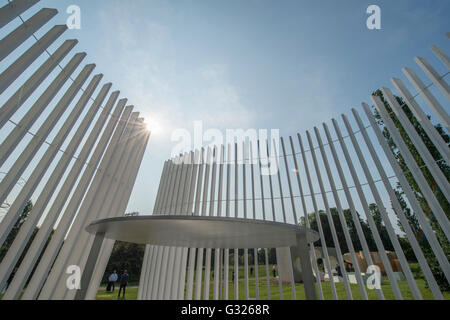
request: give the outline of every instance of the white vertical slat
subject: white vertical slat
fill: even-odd
[[[429,267],[411,228],[398,200],[394,190],[388,180],[387,175],[377,154],[370,140],[359,116],[356,110],[352,109],[354,117],[362,134],[374,162],[380,175],[386,190],[390,196],[391,202],[407,236],[408,240],[419,263],[435,297],[442,299],[442,295],[440,291]],[[412,281],[416,282],[413,277]]]
[[[59,12],[55,9],[43,8],[35,14],[30,18],[24,22],[17,28],[2,39],[0,41],[0,62],[11,53],[26,40],[30,37]]]
[[[253,152],[253,148],[252,141],[249,141],[250,164],[251,172],[251,179],[252,201],[252,207],[253,219],[256,219],[256,209],[255,182],[254,163]],[[255,296],[258,301],[259,299],[259,280],[258,267],[259,263],[258,258],[258,248],[254,248],[253,250],[254,254],[254,259],[255,281]]]
[[[69,28],[65,25],[56,25],[51,29],[27,50],[0,74],[0,94],[2,94],[24,71],[60,36]]]
[[[222,186],[223,164],[223,144],[220,148],[220,159],[218,155],[219,150],[215,147],[215,155],[214,159],[215,161],[213,169],[213,174],[212,183],[215,184],[216,180],[216,172],[217,162],[219,162],[219,171],[217,205],[217,217],[221,216],[222,200]],[[214,301],[219,299],[220,277],[220,261],[221,249],[216,248],[214,252],[214,276],[213,297]],[[214,198],[212,195],[211,202],[211,206],[212,206]],[[214,192],[211,193],[214,195]],[[212,212],[209,213],[212,215]]]
[[[142,122],[134,140],[136,140],[132,160],[124,163],[127,168],[122,177],[123,183],[117,186],[117,190],[115,193],[115,200],[117,201],[112,202],[107,218],[123,216],[129,201],[146,148],[150,135],[150,131],[147,131],[143,123],[144,118],[141,118]],[[108,240],[103,243],[102,250],[99,255],[97,262],[93,271],[86,295],[84,300],[94,300],[98,291],[102,276],[105,272],[106,266],[109,260],[114,246],[115,240]],[[115,213],[111,208],[118,208]],[[68,299],[73,299],[70,295]]]
[[[442,63],[449,69],[450,69],[450,60],[443,50],[438,47],[434,45],[431,45],[430,48],[431,50]]]
[[[272,141],[271,139],[273,154],[273,158],[276,165],[277,171],[278,185],[280,193],[281,209],[281,211],[283,215],[283,222],[286,223],[286,211],[284,207],[283,190],[282,186],[281,185],[280,166],[278,162],[278,154],[275,139],[273,139]],[[277,260],[278,276],[278,281],[280,292],[280,299],[283,299],[283,281],[282,281],[280,264],[279,264]],[[293,286],[294,294],[295,296],[295,285],[293,281],[294,280],[292,277],[291,285]],[[288,263],[291,263],[290,259],[288,259]],[[277,254],[277,258],[278,260],[278,256]]]
[[[386,110],[383,103],[379,97],[371,96],[371,98],[375,105],[375,107],[380,114],[386,127],[388,128],[393,140],[399,149],[414,178],[421,187],[422,193],[445,234],[448,239],[450,239],[450,224],[446,215],[440,205],[417,164],[414,160],[411,154],[397,130]]]
[[[203,180],[203,174],[205,167],[205,153],[203,147],[202,149],[201,158],[198,181],[197,185],[196,202],[194,214],[199,215],[200,214],[201,196],[201,189],[204,185]],[[200,300],[201,296],[201,288],[203,256],[203,248],[198,248],[197,251],[196,276],[195,291],[195,295],[194,300]]]
[[[363,299],[366,300],[368,299],[367,293],[365,289],[363,280],[361,276],[361,272],[357,258],[355,252],[351,237],[349,233],[349,228],[346,222],[340,199],[337,192],[337,189],[328,160],[320,135],[317,129],[316,134],[319,145],[319,147],[327,174],[330,185],[338,212],[338,216],[342,227],[347,246],[350,252],[351,257],[354,262],[355,274],[361,293]],[[329,142],[330,148],[333,154],[335,153],[334,146],[330,138]],[[325,123],[323,124],[327,137],[329,133]]]
[[[450,88],[446,81],[445,81],[431,65],[426,59],[419,57],[415,57],[414,60],[425,73],[439,89],[447,99],[448,100],[450,101]]]
[[[235,195],[234,198],[235,204],[234,217],[237,218],[238,216],[238,209],[239,205],[238,201],[239,197],[238,190],[239,190],[238,183],[238,147],[237,143],[234,144],[235,156],[234,163],[235,167],[234,190]],[[239,283],[239,261],[238,248],[234,248],[234,270],[233,268],[234,276],[234,299],[237,300],[239,299],[239,291],[238,287]]]
[[[440,121],[444,128],[446,128],[447,132],[450,132],[450,118],[447,112],[444,108],[433,95],[428,89],[422,81],[412,69],[408,68],[403,68],[402,70],[405,75],[422,97],[429,106]]]
[[[0,9],[0,28],[2,28],[6,25],[31,7],[36,4],[40,0],[16,0],[13,2],[9,2],[1,8]]]
[[[87,65],[76,80],[69,88],[46,119],[25,149],[16,160],[0,183],[0,203],[3,203],[8,195],[16,184],[22,174],[26,169],[50,132],[62,116],[88,76],[93,69],[95,65]],[[74,56],[62,71],[58,75],[44,92],[34,103],[17,125],[3,141],[0,146],[0,166],[4,163],[15,149],[31,127],[46,108],[61,88],[85,57],[82,53]],[[65,123],[68,127],[64,126],[57,132],[59,133],[54,139],[52,145],[62,143],[67,137],[66,131],[70,131],[70,128],[74,125],[73,120],[79,117],[77,111],[81,112],[85,106],[84,100],[80,99],[81,101],[77,106],[76,111],[71,112],[72,117],[67,118]],[[2,220],[2,224],[6,224],[6,220]],[[32,183],[28,179],[27,184]],[[8,211],[7,215],[13,214]]]
[[[300,179],[299,168],[297,161],[296,153],[292,137],[289,137],[291,146],[292,156],[294,161],[295,169],[296,176],[299,189],[301,202],[305,220],[306,227],[310,229],[310,225],[304,194],[302,184]],[[310,241],[309,245],[310,251],[312,258],[312,264],[314,271],[316,275],[315,278],[320,299],[322,300],[324,299],[323,294],[319,270],[317,264],[317,257],[315,251],[314,243]]]
[[[185,187],[186,188],[183,197],[183,204],[181,213],[185,215],[191,215],[192,209],[193,190],[195,183],[195,177],[194,173],[193,164],[195,160],[194,156],[194,152],[190,152],[188,160],[189,160]],[[179,283],[178,294],[178,299],[183,300],[185,296],[186,276],[187,260],[189,253],[190,248],[183,248],[182,251],[181,266],[181,270]]]
[[[22,298],[27,300],[36,299],[63,243],[66,234],[72,222],[77,223],[81,218],[81,214],[77,216],[74,221],[73,220],[78,209],[81,205],[83,197],[86,195],[86,202],[88,198],[94,198],[95,194],[101,180],[102,174],[96,170],[97,166],[101,171],[106,169],[118,145],[119,140],[126,126],[126,123],[132,111],[132,106],[127,106],[120,119],[108,146],[109,136],[102,137],[102,143],[97,145],[96,150],[90,160],[91,165],[86,168],[80,181],[65,210],[57,228],[51,238],[26,288]]]
[[[260,142],[258,139],[257,146],[258,149],[259,167],[260,184],[261,192],[262,214],[264,222],[266,219],[265,208],[264,187],[262,171],[262,156]],[[268,299],[271,299],[270,277],[269,264],[268,253],[268,249],[264,247],[265,260],[266,278],[266,282],[268,295]]]
[[[360,182],[359,177],[355,170],[352,160],[349,155],[338,124],[336,120],[332,118],[332,121],[346,159],[347,164],[349,168],[357,191],[370,228],[372,233],[381,259],[387,274],[392,287],[395,298],[401,301],[403,298],[399,288],[396,280],[393,275],[393,271],[377,229],[371,214],[369,210],[369,206],[367,202],[366,197],[362,189]]]
[[[344,284],[346,291],[348,299],[352,301],[352,294],[348,278],[343,259],[339,241],[337,235],[335,226],[324,187],[322,178],[315,151],[313,145],[311,137],[309,131],[306,132],[310,147],[310,151],[312,156],[314,166],[320,191],[321,191],[323,202],[325,206],[325,210],[328,220],[328,222],[335,247],[338,261],[343,276]],[[322,143],[319,131],[315,126],[314,128],[315,134],[318,142],[320,151],[324,154],[325,152]]]
[[[209,199],[210,197],[209,212],[209,216],[214,216],[215,200],[216,176],[217,163],[218,155],[217,147],[215,145],[212,150],[211,177],[211,183],[210,192]],[[204,296],[204,300],[209,300],[210,283],[211,269],[211,263],[212,249],[207,247],[206,251],[205,272]],[[217,273],[214,273],[214,279],[217,275]],[[217,249],[215,252],[215,257],[217,254]],[[214,287],[213,294],[215,291],[215,286]],[[214,281],[214,286],[216,282]]]
[[[398,119],[412,141],[419,154],[425,163],[428,169],[445,197],[450,201],[450,185],[447,180],[443,173],[437,165],[433,157],[430,152],[425,145],[422,139],[418,134],[413,126],[402,110],[400,106],[395,98],[389,88],[382,87],[382,91],[387,100]]]
[[[245,141],[243,141],[242,144],[242,160],[243,158],[242,165],[243,187],[243,204],[244,218],[247,219],[247,196],[246,191],[247,187],[246,182],[246,162]],[[246,247],[244,250],[244,281],[245,299],[249,301],[249,285],[248,264],[248,250]]]
[[[229,143],[227,146],[227,168],[226,191],[226,205],[225,203],[226,211],[226,217],[230,217],[230,185],[231,183],[230,179],[231,157],[231,146]],[[224,292],[223,296],[224,300],[228,300],[229,296],[229,250],[227,247],[224,251]]]
[[[408,199],[411,206],[414,211],[428,241],[448,281],[450,282],[450,265],[442,249],[432,228],[431,227],[427,218],[413,191],[396,160],[385,140],[380,129],[373,118],[368,105],[363,102],[363,107],[366,114],[377,137],[378,141],[382,147],[401,185],[404,192]]]
[[[428,118],[421,108],[412,95],[401,80],[396,78],[391,78],[391,81],[399,92],[412,112],[416,118],[420,123],[422,127],[432,141],[432,142],[439,152],[444,160],[448,163],[450,163],[450,151],[447,144]]]
[[[336,301],[338,298],[334,282],[328,251],[319,214],[312,181],[306,156],[302,140],[300,134],[297,134],[303,160],[306,175],[311,196],[318,229],[320,237],[321,245],[326,267],[328,272],[333,297]],[[310,152],[314,147],[309,140],[309,144]]]
[[[44,186],[43,191],[39,195],[34,205],[25,222],[20,229],[7,253],[0,264],[0,279],[3,279],[5,272],[9,269],[8,273],[12,271],[25,247],[34,232],[37,225],[48,204],[64,174],[72,160],[74,155],[93,120],[98,110],[97,106],[93,106],[89,111],[77,129],[73,137],[66,148],[64,155],[61,157]],[[65,201],[77,179],[95,143],[118,96],[119,92],[112,93],[112,94],[91,131],[78,156],[77,160],[68,174],[64,184],[57,195],[54,204],[59,206],[58,210],[54,210],[52,206],[46,215],[43,223],[39,229],[42,233],[34,235],[33,242],[37,240],[36,245],[43,246],[53,227],[63,206],[63,200]],[[4,297],[11,297],[10,293],[18,297],[20,293],[17,287],[10,287]],[[34,250],[35,246],[28,248]]]
[[[99,212],[96,218],[103,219],[123,215],[129,195],[127,196],[129,184],[132,179],[131,173],[137,165],[141,146],[144,142],[140,133],[143,127],[142,123],[143,119],[139,118],[133,128],[132,134],[128,140],[128,144],[121,150],[123,155],[118,160],[115,168],[116,176],[112,183],[109,184],[106,195],[102,200],[104,205]],[[91,250],[96,244],[94,239],[90,236],[85,239],[81,236],[81,241],[76,244],[76,249],[81,248],[81,250],[75,250],[73,255],[69,256],[69,262],[79,266],[83,275],[88,277],[87,283],[89,284],[87,288],[83,290],[83,284],[81,290],[67,290],[54,294],[52,299],[62,299],[66,300],[79,299],[93,299],[98,289],[99,284],[114,244],[115,240],[108,240],[102,241],[97,261],[91,264],[89,258]],[[116,208],[115,212],[111,208]],[[81,283],[85,282],[82,279]]]
[[[407,261],[391,223],[372,176],[366,162],[366,157],[362,153],[359,145],[353,133],[352,129],[346,116],[342,114],[342,117],[357,155],[374,198],[383,221],[389,237],[399,260],[413,295],[415,299],[422,300],[422,296],[418,288],[410,269]]]
[[[197,181],[197,176],[199,169],[200,154],[199,150],[195,150],[193,166],[191,190],[189,197],[188,205],[187,214],[192,214],[193,207],[194,201],[194,193],[197,182],[197,188],[199,187],[200,181]],[[189,252],[188,275],[187,285],[186,292],[186,300],[192,300],[193,292],[193,287],[194,273],[196,253],[197,249],[195,248],[190,248]]]
[[[188,164],[190,155],[189,153],[185,153],[181,158],[182,163],[181,164],[180,175],[178,180],[177,195],[174,215],[178,215],[182,214],[183,204],[184,197],[186,192],[186,181]],[[175,247],[175,257],[173,269],[171,294],[170,296],[172,300],[178,299],[179,294],[178,290],[180,285],[180,281],[181,271],[183,267],[182,263],[183,253],[183,248],[179,247]]]
[[[136,122],[130,135],[126,145],[122,149],[122,154],[120,159],[116,159],[116,177],[109,185],[102,203],[103,205],[100,209],[96,218],[101,219],[124,215],[125,208],[121,209],[124,201],[129,202],[126,195],[132,172],[136,166],[139,157],[139,153],[143,140],[144,136],[141,134],[143,130],[143,118],[139,118]],[[115,240],[103,240],[97,261],[94,265],[88,264],[88,258],[95,241],[95,237],[91,236],[85,237],[87,232],[81,234],[81,236],[75,247],[74,253],[69,256],[68,263],[78,265],[83,273],[88,276],[92,281],[87,282],[90,284],[86,292],[83,297],[83,288],[77,292],[74,290],[66,290],[54,294],[52,299],[61,299],[68,300],[84,298],[88,300],[91,293],[94,298],[99,284],[114,244]],[[60,278],[63,280],[64,276]],[[93,290],[96,285],[97,287]]]
[[[79,42],[76,40],[66,40],[23,84],[15,92],[3,105],[0,110],[0,130],[6,123],[31,95],[47,77],[57,66],[61,61],[74,47]]]

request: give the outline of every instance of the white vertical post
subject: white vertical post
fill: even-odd
[[[258,150],[259,166],[260,186],[261,190],[261,196],[262,212],[263,220],[265,221],[266,219],[265,208],[264,187],[262,171],[262,156],[260,142],[258,139],[257,146]],[[270,282],[269,260],[268,259],[268,249],[264,247],[265,260],[266,278],[266,282],[268,295],[268,299],[271,299]]]
[[[416,214],[417,218],[432,249],[448,281],[450,282],[450,265],[440,245],[434,232],[429,223],[428,219],[425,214],[405,176],[386,142],[384,137],[381,132],[381,131],[374,120],[369,108],[367,104],[363,103],[363,107],[366,114],[377,137],[378,141],[382,147],[402,187],[402,188],[410,203],[412,208]]]
[[[155,260],[157,252],[159,247],[153,246],[147,244],[145,250],[143,262],[141,269],[141,276],[139,281],[138,296],[138,300],[147,300],[150,296],[152,287],[154,286],[153,281],[149,281],[154,275],[155,270],[154,270],[156,261]],[[163,167],[156,197],[153,211],[153,215],[157,214],[159,206],[161,202],[163,196],[164,188],[168,166],[168,162],[165,160]]]
[[[0,42],[0,61],[1,61],[12,52],[35,32],[41,28],[45,24],[53,17],[59,12],[55,9],[43,8],[13,31],[2,39]]]
[[[13,20],[18,16],[27,10],[38,2],[40,1],[38,0],[16,0],[12,2],[8,2],[4,7],[0,8],[0,28],[4,27],[7,24]]]
[[[333,124],[339,140],[348,166],[364,211],[372,233],[381,259],[384,266],[393,290],[394,295],[397,300],[402,300],[403,298],[396,280],[393,275],[392,267],[386,254],[386,252],[375,224],[372,216],[369,210],[369,206],[367,202],[366,197],[362,189],[358,174],[356,172],[354,167],[353,162],[349,155],[338,124],[336,120],[332,119]]]
[[[414,59],[415,61],[419,66],[439,89],[447,99],[448,100],[450,101],[450,88],[448,84],[447,83],[429,63],[426,59],[419,57],[415,57]]]
[[[74,248],[75,244],[85,240],[88,236],[82,232],[83,228],[86,224],[88,218],[95,219],[98,215],[100,211],[98,207],[104,204],[103,199],[110,186],[106,179],[112,179],[116,170],[117,163],[120,159],[122,149],[131,132],[134,127],[134,123],[138,117],[138,113],[132,113],[127,126],[122,134],[115,137],[118,140],[112,140],[114,148],[108,148],[109,154],[105,154],[101,165],[100,166],[101,171],[97,172],[96,176],[91,184],[90,189],[87,193],[79,210],[76,218],[72,225],[65,241],[57,257],[39,296],[39,300],[48,299],[53,296],[62,296],[65,291],[65,285],[60,283],[60,279],[63,274],[69,258],[79,255],[84,248],[84,244]],[[88,216],[91,212],[91,217]]]
[[[254,169],[254,165],[253,150],[252,141],[249,141],[250,166],[251,168],[251,179],[252,201],[252,207],[253,219],[256,219],[256,213],[255,184]],[[255,296],[258,301],[259,298],[259,280],[258,267],[259,263],[258,256],[258,248],[253,248],[254,258],[255,280]]]
[[[3,180],[0,186],[0,203],[3,203],[4,199],[11,190],[33,157],[48,135],[69,105],[95,66],[93,65],[88,65],[77,78],[77,82],[73,82],[62,98],[60,99],[50,116],[44,122],[34,137],[26,150],[22,152],[23,156],[18,159]],[[27,132],[58,92],[70,75],[83,60],[86,54],[81,53],[74,56],[69,63],[54,80],[50,86],[45,91],[37,100],[0,146],[0,165],[3,165],[7,159],[15,149]],[[15,179],[10,179],[14,176],[19,176]]]
[[[137,176],[145,151],[150,135],[149,131],[145,130],[145,126],[141,125],[140,129],[137,134],[134,140],[136,140],[133,152],[133,157],[130,157],[130,163],[124,162],[126,169],[125,173],[122,176],[123,183],[118,186],[115,199],[120,199],[119,201],[115,201],[111,207],[118,208],[118,211],[109,216],[119,216],[124,214],[129,201],[130,196],[137,177]],[[103,250],[100,254],[93,273],[91,277],[91,281],[85,298],[87,300],[91,300],[95,299],[96,294],[110,256],[115,242],[114,240],[108,240],[103,243]],[[108,211],[112,212],[114,211],[110,210]]]
[[[177,248],[176,256],[174,278],[172,293],[172,299],[182,299],[180,291],[182,287],[184,291],[184,283],[185,279],[187,252],[187,248],[181,248]],[[190,170],[191,154],[186,152],[183,158],[183,168],[181,176],[180,189],[178,195],[178,199],[177,210],[176,214],[185,214],[185,204],[187,196],[189,191],[188,186],[189,180],[188,174]]]
[[[213,166],[212,162],[214,157],[213,152],[215,151],[210,148],[212,147],[208,147],[208,153],[206,165],[206,169],[204,186],[204,190],[202,208],[202,215],[205,216],[207,215],[208,190],[209,190],[210,174],[211,168]],[[211,258],[211,248],[206,248],[206,253],[204,261],[205,265],[204,281],[203,296],[205,300],[209,299],[210,276]],[[211,178],[211,189],[209,192],[212,198],[214,196],[214,191],[213,182]],[[214,205],[214,202],[211,202],[209,206]]]
[[[196,202],[194,212],[195,215],[200,215],[201,190],[205,183],[202,184],[203,180],[203,174],[205,167],[205,155],[204,148],[202,148],[201,153],[201,158],[199,166],[199,173],[197,185]],[[195,279],[196,280],[195,287],[195,295],[194,300],[201,300],[201,287],[203,263],[203,248],[198,248],[197,251],[196,274]],[[205,201],[206,200],[205,195],[203,195]]]
[[[338,171],[339,177],[341,181],[346,198],[347,202],[349,206],[359,239],[364,257],[369,265],[374,265],[373,261],[369,251],[370,251],[362,229],[359,216],[357,212],[351,195],[349,189],[346,178],[344,174],[331,136],[328,128],[326,124],[323,124],[324,128],[330,148],[332,152],[334,162]],[[341,141],[340,140],[340,144],[347,162],[349,161],[348,152],[344,143],[342,139]],[[379,300],[384,300],[384,296],[381,288],[376,290]],[[349,165],[350,172],[354,172],[353,169],[352,164]],[[341,139],[340,132],[336,131],[339,139]],[[336,122],[335,127],[338,126]],[[333,124],[335,122],[333,119]]]
[[[292,189],[290,177],[290,173],[287,160],[285,147],[283,138],[281,138],[281,144],[283,153],[283,157],[285,166],[285,170],[287,178],[292,209],[294,222],[293,224],[296,225],[298,224],[295,206]],[[292,290],[293,294],[293,298],[295,301],[296,297],[295,286],[294,272],[293,268],[294,268],[291,251],[289,249],[289,260],[290,266],[289,266]]]
[[[81,101],[72,111],[55,137],[52,144],[48,148],[33,171],[25,186],[22,189],[9,209],[0,226],[0,242],[2,244],[20,214],[27,201],[31,196],[55,157],[64,141],[77,120],[85,105],[84,101]],[[4,189],[10,190],[10,182],[19,179],[15,177],[10,179],[9,177],[13,175],[19,175],[26,169],[22,167],[23,162],[17,161],[11,170],[2,182],[0,186],[3,192]],[[106,87],[100,94],[99,98],[103,99],[110,87]],[[27,157],[31,152],[28,148],[23,152]],[[32,160],[25,160],[24,163],[28,163]]]
[[[421,250],[405,215],[398,200],[394,190],[388,180],[388,178],[380,160],[370,140],[359,116],[356,110],[352,109],[353,114],[375,164],[380,175],[386,190],[390,197],[392,204],[410,243],[414,253],[421,267],[435,297],[439,299],[443,299],[442,295],[437,285],[431,271]],[[415,285],[414,276],[412,279],[408,277],[408,282],[413,281]],[[420,293],[419,294],[415,293],[415,296],[417,296],[421,299],[422,297]]]
[[[218,300],[220,296],[221,274],[221,261],[222,249],[216,248],[214,256],[215,256],[214,269],[214,300]],[[220,217],[222,210],[222,199],[223,177],[223,170],[224,154],[225,148],[224,150],[224,145],[221,145],[220,150],[219,169],[218,185],[217,208],[217,216]],[[219,157],[216,153],[216,159]],[[215,176],[213,180],[215,181]]]
[[[63,175],[71,161],[86,132],[98,111],[98,107],[94,106],[88,112],[67,147],[65,152],[59,161],[52,173],[35,203],[26,221],[22,226],[13,243],[8,253],[4,258],[0,266],[0,279],[7,278],[12,270],[33,233],[35,228]],[[67,197],[78,175],[105,123],[108,115],[114,104],[118,96],[119,92],[114,92],[108,102],[97,122],[92,130],[77,159],[77,163],[73,166],[60,191],[64,197]],[[49,211],[44,221],[48,219],[48,223],[44,223],[39,229],[48,236],[54,223],[55,223],[58,217],[59,211]],[[54,202],[56,204],[63,200],[57,197]],[[42,245],[45,243],[45,238],[41,239]],[[37,239],[35,234],[33,242]]]
[[[427,202],[440,225],[447,238],[450,239],[450,224],[448,219],[427,182],[422,172],[415,161],[395,127],[380,98],[375,96],[370,96],[382,118],[391,135],[393,140],[399,149],[414,178],[421,187],[421,190]]]
[[[447,200],[450,200],[450,185],[447,179],[443,174],[441,170],[437,165],[433,157],[430,152],[425,145],[422,139],[418,134],[413,126],[402,110],[400,106],[395,98],[389,88],[382,87],[382,91],[390,105],[397,118],[407,133],[409,137],[413,142],[416,149],[421,157],[425,163],[428,169]]]
[[[37,58],[61,35],[68,29],[66,25],[56,25],[49,31],[31,47],[24,53],[14,62],[0,74],[0,94],[4,92]]]
[[[137,300],[144,300],[143,296],[145,296],[144,292],[143,292],[145,288],[144,282],[146,282],[146,274],[147,266],[149,258],[148,256],[150,251],[150,245],[146,245],[145,248],[144,252],[143,261],[141,268],[141,272],[140,274],[138,291]]]
[[[242,146],[242,160],[243,158],[242,164],[243,186],[243,204],[244,218],[247,219],[247,201],[246,188],[247,190],[246,181],[246,158],[245,145],[245,141],[243,141]],[[245,299],[247,300],[249,299],[249,295],[248,262],[248,250],[246,247],[244,250],[244,280],[245,286],[244,284],[245,292]]]
[[[195,183],[195,177],[194,173],[193,164],[195,160],[195,156],[193,152],[190,151],[187,165],[188,169],[183,200],[184,202],[181,213],[187,215],[191,215],[192,210],[192,206],[193,194]],[[182,267],[181,271],[178,292],[178,299],[183,300],[185,296],[186,277],[187,257],[188,259],[189,248],[182,248],[182,256],[181,263]]]
[[[420,94],[425,101],[430,107],[438,118],[443,126],[447,129],[447,132],[450,132],[450,118],[447,112],[443,107],[428,89],[422,81],[412,69],[408,68],[403,68],[402,70],[405,75],[415,88]]]
[[[20,121],[19,123],[2,143],[0,147],[0,165],[2,165],[11,154],[30,128],[45,109],[71,75],[82,61],[86,55],[85,53],[77,53],[66,66],[58,75]],[[44,140],[52,128],[73,99],[96,65],[88,65],[83,70],[69,88],[57,104],[52,113],[52,117],[48,117],[44,123],[41,132]]]
[[[339,240],[337,236],[336,230],[326,194],[316,155],[310,134],[307,130],[306,132],[307,138],[309,142],[311,155],[312,155],[313,163],[315,168],[317,180],[319,184],[319,188],[321,192],[324,205],[328,221],[336,251],[338,261],[343,277],[348,299],[352,301],[352,294],[350,286],[345,268],[344,262],[342,256],[342,252],[340,248]],[[316,137],[322,154],[326,154],[324,150],[318,129],[314,127]]]
[[[21,299],[35,299],[40,290],[54,260],[64,239],[64,237],[71,224],[81,200],[85,194],[89,184],[96,171],[95,169],[99,163],[106,148],[115,124],[108,128],[111,131],[105,131],[93,155],[90,160],[90,165],[85,170],[82,177],[79,182],[75,191],[71,198],[55,231],[47,246],[39,263]],[[131,113],[132,107],[127,107],[123,113],[119,122],[117,118],[113,122],[118,123],[110,144],[100,165],[100,168],[104,168],[104,164],[106,160],[106,155],[111,154],[111,149],[114,149],[121,134],[125,126],[126,121]],[[36,255],[33,259],[37,259]],[[89,190],[92,192],[93,188]]]
[[[299,189],[301,202],[305,220],[306,227],[310,229],[310,224],[308,216],[304,194],[302,184],[300,178],[299,171],[299,167],[297,162],[296,153],[292,137],[289,137],[291,147],[292,155],[294,162],[295,170],[297,181],[298,187]],[[324,299],[323,294],[321,283],[321,279],[319,271],[317,264],[317,258],[315,250],[314,243],[312,242],[308,242],[309,248],[312,258],[312,264],[316,277],[315,277],[320,299],[322,300]]]
[[[135,162],[138,157],[140,146],[144,138],[142,134],[143,128],[143,119],[139,118],[135,123],[133,129],[121,149],[121,155],[115,164],[115,169],[116,175],[108,185],[108,189],[102,201],[103,205],[98,210],[96,219],[102,219],[116,216],[123,215],[128,199],[127,195],[131,177],[131,173],[136,166]],[[84,298],[88,299],[97,292],[99,284],[115,241],[107,239],[103,242],[94,268],[90,269],[88,252],[90,252],[93,245],[93,238],[85,232],[80,235],[80,239],[76,244],[74,252],[68,259],[69,265],[74,264],[79,266],[83,273],[88,273],[90,278],[88,290]],[[78,292],[66,290],[62,297],[66,300],[76,299],[80,298],[82,291]],[[53,299],[58,298],[58,294],[54,294]],[[123,207],[126,200],[125,207]]]
[[[341,227],[343,231],[347,246],[350,252],[351,257],[354,262],[355,276],[357,280],[363,300],[367,300],[368,298],[364,283],[361,275],[361,271],[359,265],[354,249],[353,245],[352,240],[348,231],[349,229],[345,218],[340,199],[338,195],[337,190],[332,173],[324,147],[319,131],[315,128],[316,135],[323,162],[326,170],[330,187],[332,191],[336,206]],[[349,287],[348,282],[348,276],[344,267],[341,267],[344,273],[345,271],[344,277],[346,288]],[[335,152],[334,147],[330,141],[329,143],[332,153]],[[352,299],[351,290],[350,293],[348,292],[349,299]],[[326,124],[324,123],[323,125],[326,132],[327,132]],[[341,259],[342,257],[342,253],[337,253]],[[324,198],[325,196],[324,192],[323,194]],[[339,261],[340,265],[341,263],[340,259]]]
[[[209,216],[214,216],[215,200],[216,176],[218,154],[218,150],[216,146],[214,146],[213,149],[211,169],[211,180],[210,197]],[[204,300],[209,300],[210,280],[211,260],[212,252],[212,248],[206,248],[206,259],[205,263],[206,267],[205,275],[204,296]],[[217,281],[216,280],[217,276],[217,272],[214,272],[214,280],[213,295],[215,295],[218,288],[216,285]],[[215,256],[214,271],[217,271],[217,266],[216,264],[218,255],[217,254],[217,249],[215,249]]]
[[[74,47],[79,42],[76,40],[66,40],[28,79],[27,79],[3,105],[0,110],[0,129],[4,126],[12,116],[23,104],[35,90],[54,69],[61,61]]]
[[[324,235],[320,217],[315,196],[314,189],[305,152],[300,134],[297,134],[298,139],[300,146],[306,174],[309,188],[313,204],[314,211],[315,215],[321,243],[323,255],[324,256],[325,264],[329,276],[329,280],[331,285],[331,289],[334,299],[338,301],[338,298],[335,286],[329,257],[328,250]],[[310,139],[308,139],[310,151],[313,150],[314,147]]]
[[[180,183],[181,170],[184,164],[181,161],[181,154],[174,159],[176,171],[175,173],[172,187],[171,198],[168,211],[169,210],[168,214],[173,215],[176,209],[178,192],[178,188]],[[177,248],[173,247],[169,247],[169,253],[167,269],[165,280],[164,299],[171,299],[172,281],[173,283],[175,264],[175,256]]]
[[[234,150],[235,150],[234,156],[235,172],[234,177],[235,175],[234,182],[234,191],[235,197],[234,195],[235,206],[234,215],[236,219],[238,216],[238,209],[239,205],[238,200],[239,197],[238,192],[239,188],[238,187],[238,146],[236,142],[234,145],[235,146]],[[234,276],[234,299],[237,300],[239,299],[239,291],[238,287],[239,283],[239,254],[238,248],[234,248],[234,270],[233,268]]]
[[[197,176],[199,165],[199,158],[200,154],[198,150],[195,150],[194,158],[194,162],[192,164],[192,178],[188,203],[188,208],[186,212],[187,214],[191,215],[192,213],[194,197],[194,193],[197,180]],[[195,266],[196,248],[190,248],[189,252],[188,275],[186,298],[188,300],[192,300],[193,290],[194,270]]]
[[[226,193],[226,205],[225,203],[226,211],[226,217],[230,217],[230,185],[231,183],[230,179],[231,157],[231,146],[229,143],[227,146],[227,170]],[[228,300],[229,298],[229,250],[227,247],[224,251],[224,256],[225,254],[224,261],[224,295],[223,293],[224,300]]]
[[[399,260],[413,295],[415,299],[422,300],[422,296],[418,288],[410,269],[407,261],[391,223],[378,191],[366,162],[365,158],[354,135],[351,127],[345,115],[342,115],[342,117],[352,142],[370,188],[386,228],[389,237]]]
[[[281,183],[280,171],[278,161],[278,154],[276,150],[276,144],[274,139],[270,141],[273,156],[270,158],[271,172],[272,174],[272,164],[275,163],[277,172],[277,178],[279,186],[280,197],[282,212],[283,222],[286,223],[286,217],[284,204],[283,193]],[[284,299],[283,295],[282,286],[282,273],[279,260],[280,262],[279,256],[277,248],[276,250],[277,265],[279,288],[280,300]],[[275,217],[274,198],[273,193],[271,188],[271,197],[274,220],[275,222]],[[267,140],[267,154],[269,157],[269,143]],[[271,182],[271,177],[270,180]]]
[[[434,45],[431,45],[430,48],[431,50],[442,63],[449,69],[450,69],[450,60],[443,50],[438,47]]]
[[[448,163],[450,163],[450,151],[447,144],[428,118],[401,80],[396,78],[391,78],[391,81],[399,92],[407,104],[409,108],[416,118],[420,123],[422,127],[432,141],[434,145],[438,150],[444,160]]]

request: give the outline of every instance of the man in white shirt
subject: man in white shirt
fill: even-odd
[[[108,281],[108,288],[111,288],[112,286],[112,292],[114,292],[115,287],[115,283],[118,279],[118,276],[115,270],[114,270],[112,274],[109,276]]]

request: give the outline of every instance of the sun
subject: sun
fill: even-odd
[[[145,124],[146,130],[151,131],[152,135],[157,135],[161,134],[162,130],[162,128],[161,124],[153,119],[149,118],[145,118]]]

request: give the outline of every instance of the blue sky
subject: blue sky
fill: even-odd
[[[114,90],[120,90],[154,128],[128,208],[146,214],[151,213],[163,163],[169,156],[173,144],[170,140],[171,132],[178,128],[192,129],[193,120],[202,120],[205,128],[279,128],[282,136],[303,132],[339,116],[342,112],[350,115],[350,107],[359,108],[362,101],[369,102],[370,93],[383,85],[391,87],[389,78],[393,76],[404,79],[400,69],[405,66],[417,69],[412,57],[421,56],[429,59],[441,74],[446,71],[431,53],[428,47],[434,43],[449,53],[450,45],[444,33],[450,31],[450,2],[446,0],[420,1],[326,1],[212,0],[154,1],[142,0],[122,1],[108,0],[84,1],[66,0],[42,0],[39,4],[22,15],[26,19],[43,7],[57,8],[60,13],[36,34],[40,36],[56,23],[64,24],[68,16],[66,9],[71,3],[81,7],[81,29],[66,31],[62,39],[78,38],[79,42],[73,52],[84,51],[88,53],[85,63],[97,63],[96,71],[105,74],[103,83],[111,80]],[[368,30],[366,26],[366,8],[373,3],[381,7],[381,30]],[[1,38],[21,23],[17,19],[0,32]],[[10,58],[0,63],[0,71],[5,68]],[[34,42],[30,39],[18,51],[22,50]],[[5,99],[11,91],[6,91],[0,98]]]

